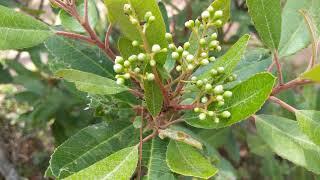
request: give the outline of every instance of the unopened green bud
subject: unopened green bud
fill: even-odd
[[[220,119],[216,117],[214,120],[215,123],[219,123],[220,121]]]
[[[194,112],[200,112],[200,108],[196,107],[195,109],[194,107]]]
[[[136,67],[134,70],[135,73],[138,73],[142,70],[140,68]]]
[[[199,41],[199,44],[203,46],[204,45],[206,45],[206,39],[205,38],[201,38]]]
[[[165,53],[169,50],[167,48],[163,48],[162,50],[161,48],[161,52],[165,52]]]
[[[210,84],[206,84],[205,86],[205,90],[210,91],[208,90],[212,90],[212,85]]]
[[[155,21],[156,17],[154,16],[150,16],[148,20],[148,23],[151,23]]]
[[[210,15],[209,11],[205,10],[207,11],[202,12],[201,16],[203,20],[204,19],[205,20],[209,18],[210,16]]]
[[[144,17],[145,21],[148,21],[151,16],[153,15],[152,12],[148,11],[148,13],[147,11]]]
[[[224,67],[218,67],[217,70],[219,74],[220,72],[220,74],[224,73],[225,70]]]
[[[178,54],[179,53],[182,53],[184,50],[180,45],[177,49]]]
[[[214,25],[217,27],[221,27],[223,23],[221,20],[218,20],[214,22]]]
[[[171,33],[167,33],[166,32],[165,37],[168,41],[172,41],[172,34]]]
[[[210,42],[209,47],[212,48],[217,48],[218,44],[219,46],[219,41],[215,40],[214,40]]]
[[[216,60],[216,58],[212,56],[212,57],[209,58],[209,61],[212,62]]]
[[[197,86],[200,87],[203,85],[203,81],[202,80],[198,80],[196,83]]]
[[[231,117],[231,113],[228,111],[223,111],[221,114],[222,117],[225,118],[230,118]]]
[[[150,66],[155,66],[156,65],[156,61],[152,59],[151,59],[149,63],[150,63]]]
[[[179,55],[180,56],[178,52],[172,52],[172,58],[176,60],[179,59]]]
[[[217,97],[216,95],[216,100],[220,102],[225,100],[224,99],[222,95],[218,95]]]
[[[191,45],[190,42],[185,42],[184,45],[184,49],[189,49],[190,45]]]
[[[211,36],[211,37],[212,40],[216,40],[218,36],[218,34],[217,33],[213,33]]]
[[[132,8],[130,4],[124,4],[124,5],[123,9],[125,13],[130,14],[132,12]]]
[[[194,75],[191,79],[192,81],[196,81],[197,79],[196,75],[195,77]]]
[[[196,18],[195,24],[198,28],[199,27],[201,23],[198,18],[197,20]]]
[[[116,81],[117,84],[119,85],[123,85],[125,81],[123,78],[118,78]]]
[[[209,56],[208,55],[206,52],[202,52],[201,55],[201,57],[205,58]]]
[[[138,55],[138,59],[139,61],[143,61],[146,60],[146,55],[143,53],[139,53]]]
[[[170,46],[168,46],[170,50],[175,50],[176,48],[176,46],[172,43],[170,44],[168,45]]]
[[[148,73],[146,77],[146,78],[148,81],[152,81],[156,78],[155,77],[153,73]]]
[[[137,60],[138,59],[136,55],[132,55],[127,59],[131,62],[133,62]]]
[[[126,79],[129,79],[131,77],[129,73],[126,73],[122,76]]]
[[[116,56],[115,61],[116,64],[119,64],[123,62],[124,61],[123,57],[119,56]]]
[[[208,111],[208,115],[212,117],[213,116],[216,114],[212,111]]]
[[[202,61],[201,59],[201,64],[204,65],[205,65],[209,64],[209,60],[207,59],[203,59]]]
[[[214,12],[214,8],[211,6],[210,6],[206,9],[211,13],[213,13]]]
[[[205,96],[201,98],[201,102],[204,103],[208,102],[208,98]]]
[[[208,83],[208,79],[206,78],[204,79],[203,80],[204,83]]]
[[[217,46],[216,50],[219,52],[223,49],[222,48],[221,46]]]
[[[190,54],[188,56],[187,54],[186,60],[189,62],[193,62],[194,58],[194,56]]]
[[[183,57],[187,57],[189,54],[189,52],[187,51],[183,51],[182,56]]]
[[[212,69],[210,72],[212,76],[216,76],[218,73],[219,72],[215,69]]]
[[[233,93],[230,91],[225,91],[223,95],[225,98],[229,98],[232,97]]]
[[[187,69],[189,70],[193,70],[194,69],[194,65],[192,64],[188,64]]]
[[[124,67],[120,64],[115,64],[113,67],[114,71],[117,73],[118,73],[122,72],[123,68]]]
[[[223,15],[223,11],[221,10],[219,10],[214,13],[214,18],[217,19],[222,17]]]
[[[124,65],[125,67],[129,67],[131,65],[130,61],[126,60],[125,62],[124,60]]]
[[[224,89],[222,85],[219,85],[215,87],[214,90],[215,95],[216,94],[220,94],[224,92]]]
[[[225,103],[224,101],[218,101],[218,105],[217,103],[218,107],[222,107]]]
[[[176,65],[176,69],[179,73],[182,69],[182,68],[179,64],[177,67]]]
[[[206,118],[206,114],[204,113],[200,113],[199,116],[200,121],[201,120],[205,120]]]
[[[161,49],[160,45],[156,44],[155,43],[152,47],[152,52],[154,53],[158,53],[162,50]]]
[[[134,25],[139,25],[139,21],[135,18],[130,18],[130,22]]]
[[[185,27],[190,28],[190,29],[194,27],[194,21],[192,20],[188,20],[190,21],[185,22]]]
[[[132,41],[132,46],[135,47],[139,46],[139,42],[135,40],[136,41]]]

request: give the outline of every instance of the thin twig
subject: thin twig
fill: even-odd
[[[286,109],[291,112],[295,113],[297,110],[298,109],[296,109],[283,101],[274,96],[270,96],[269,99],[271,101],[278,104],[285,109]]]
[[[286,90],[297,87],[298,86],[309,84],[313,83],[313,81],[308,80],[296,79],[294,80],[293,80],[287,83],[282,85],[283,86],[278,86],[273,89],[272,94],[273,95],[275,95],[285,90]]]
[[[89,12],[88,7],[88,0],[84,0],[84,21],[88,23],[89,23],[88,10]]]
[[[177,123],[184,122],[184,120],[182,119],[178,119],[173,121],[167,123],[167,124],[160,126],[162,129],[165,129],[172,125]]]
[[[60,31],[56,31],[56,34],[59,35],[67,37],[73,39],[79,39],[87,42],[91,44],[95,45],[95,43],[90,37],[79,34],[74,33],[70,32]]]
[[[105,47],[108,48],[110,47],[109,40],[110,36],[112,32],[112,24],[110,23],[107,30],[105,38]]]
[[[275,64],[275,61],[273,61],[267,69],[268,72],[271,72]]]
[[[275,50],[274,53],[274,61],[276,65],[277,69],[278,76],[279,80],[279,84],[280,86],[284,83],[283,78],[282,69],[281,65],[279,61],[279,58],[277,50]]]

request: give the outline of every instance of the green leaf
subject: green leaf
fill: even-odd
[[[69,180],[77,180],[81,179],[90,180],[102,179],[107,180],[113,180],[117,179],[121,180],[130,179],[136,168],[138,161],[138,150],[137,146],[132,146],[134,147],[129,147],[121,150],[96,163],[83,170],[76,173],[64,179]]]
[[[193,147],[184,143],[176,141],[171,140],[168,146],[167,152],[166,153],[167,163],[171,171],[187,176],[191,176],[201,178],[207,179],[213,176],[217,173],[218,170],[212,166],[209,160],[208,160],[199,152]]]
[[[227,23],[230,18],[230,12],[231,4],[231,0],[216,0],[210,5],[216,10],[222,10],[223,12],[223,17],[221,19],[223,23],[221,24],[223,24]]]
[[[203,67],[198,69],[194,74],[194,76],[196,76],[201,79],[206,78],[210,76],[210,70],[214,68],[221,67],[221,66],[225,68],[225,72],[223,77],[219,80],[223,80],[229,76],[237,65],[241,59],[245,52],[248,42],[250,38],[250,35],[245,35],[240,39],[238,40],[236,44],[235,44],[229,49],[227,53],[226,53],[215,62]]]
[[[318,82],[320,82],[320,65],[315,66],[313,69],[312,69],[307,72],[303,73],[301,76],[302,78],[307,79]]]
[[[115,94],[128,90],[128,88],[122,85],[120,85],[116,84],[116,82],[110,79],[90,73],[80,71],[71,69],[63,69],[65,70],[60,70],[55,73],[56,76],[63,78],[68,81],[71,82],[75,83],[76,87],[78,90],[94,94],[104,95]]]
[[[153,81],[144,81],[144,88],[145,92],[144,92],[146,104],[149,111],[153,116],[157,116],[161,111],[163,103],[163,98],[162,93],[158,84],[157,84]]]
[[[311,40],[310,34],[307,26],[304,19],[299,10],[305,10],[312,14],[317,14],[320,7],[320,1],[316,0],[287,0],[286,4],[283,10],[282,16],[282,20],[281,37],[279,48],[279,55],[282,57],[291,55],[306,47],[310,44]]]
[[[131,145],[138,139],[137,133],[134,131],[134,127],[128,122],[119,121],[115,121],[109,124],[102,123],[90,126],[80,131],[76,134],[66,141],[55,150],[51,157],[50,164],[51,169],[54,176],[61,178],[63,178],[90,166],[91,165],[101,160],[115,152],[121,149]]]
[[[162,15],[158,6],[157,2],[153,0],[149,1],[131,0],[131,4],[141,22],[144,21],[144,16],[146,12],[150,11],[157,19],[147,28],[146,33],[147,42],[150,47],[155,44],[159,44],[162,48],[166,48],[168,44],[165,38],[166,29],[164,21]],[[140,34],[136,26],[131,24],[128,16],[124,12],[123,8],[125,4],[129,2],[126,0],[105,0],[105,3],[108,10],[108,14],[110,22],[115,25],[119,26],[121,32],[124,36],[132,41],[134,40],[142,41]],[[156,57],[156,59],[160,64],[164,64],[168,53],[159,53]]]
[[[143,50],[141,48],[137,47],[133,47],[132,45],[132,41],[128,39],[125,37],[120,37],[118,41],[118,48],[120,52],[122,57],[126,59],[127,59],[132,55],[138,55],[138,54],[143,52]]]
[[[73,17],[69,15],[66,11],[62,10],[61,10],[59,14],[61,20],[61,24],[67,29],[73,31],[82,33],[86,32],[78,21]],[[97,8],[94,1],[88,1],[88,17],[90,25],[93,29],[95,27],[98,21],[98,15]],[[84,16],[84,3],[82,2],[81,4],[77,5],[77,9],[80,15],[80,16]]]
[[[231,118],[227,119],[220,119],[220,123],[215,123],[213,118],[209,117],[204,120],[199,120],[198,114],[190,111],[184,117],[185,121],[189,124],[195,127],[209,129],[226,127],[236,123],[247,118],[258,111],[262,106],[268,98],[270,94],[275,83],[275,77],[269,73],[260,73],[253,76],[247,80],[231,89],[233,96],[227,100],[224,106],[220,108],[218,108],[218,112],[229,111],[231,114]]]
[[[311,171],[318,174],[320,173],[320,157],[319,155],[320,151],[320,147],[316,145],[305,135],[299,130],[298,123],[292,120],[280,117],[267,115],[260,115],[256,117],[257,133],[269,146],[273,151],[283,158],[288,160],[298,165],[302,166]]]
[[[247,140],[248,146],[251,152],[262,157],[264,157],[268,156],[273,153],[272,152],[268,145],[258,136],[249,134],[247,134]]]
[[[278,49],[278,46],[280,41],[281,33],[281,11],[280,0],[247,0],[247,5],[251,16],[257,30],[262,40],[265,44],[267,46],[271,49],[273,50]]]
[[[106,57],[104,53],[99,50],[98,48],[83,42],[74,40],[70,40],[66,38],[57,36],[53,36],[46,41],[45,44],[49,52],[55,59],[50,59],[49,62],[51,70],[55,72],[62,69],[70,69],[70,68],[91,73],[110,78],[114,77],[114,73],[112,67],[112,62]]]
[[[46,40],[49,36],[53,35],[53,31],[51,31],[47,25],[35,19],[30,16],[20,13],[8,8],[4,7],[5,6],[0,6],[0,36],[2,37],[0,41],[0,50],[11,49],[21,49],[30,47],[35,46],[41,43]]]
[[[166,29],[166,32],[170,32],[170,23],[167,10],[166,11],[166,7],[163,2],[159,1],[161,2],[158,2],[158,5],[164,21]]]
[[[142,179],[147,180],[155,180],[153,179],[160,180],[172,180],[176,179],[173,174],[168,167],[166,161],[165,156],[166,158],[166,152],[168,143],[169,142],[165,140],[161,140],[161,139],[157,137],[152,139],[150,143],[145,146],[147,147],[143,149],[144,155],[147,155],[147,157],[143,157],[147,159],[147,163],[146,166],[148,170],[144,178]]]
[[[320,146],[320,112],[318,111],[314,111],[308,110],[310,111],[304,110],[300,110],[295,112],[298,123],[300,128],[302,132],[308,136],[314,143]]]

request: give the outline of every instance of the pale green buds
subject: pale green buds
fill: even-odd
[[[200,87],[204,84],[202,80],[198,80],[196,83],[197,86]]]
[[[219,41],[215,40],[214,40],[210,42],[209,47],[212,48],[217,48],[219,44]]]
[[[201,102],[203,103],[207,103],[208,102],[208,98],[205,96],[201,98]]]
[[[178,54],[179,53],[182,53],[184,50],[180,45],[177,49]]]
[[[180,56],[178,52],[172,52],[172,54],[171,54],[173,59],[177,60],[177,58],[178,60]]]
[[[210,72],[212,76],[216,76],[218,73],[219,72],[215,69],[212,69]]]
[[[132,46],[135,47],[139,46],[139,42],[135,40],[133,41],[132,42]]]
[[[200,112],[200,108],[196,107],[195,109],[194,107],[194,112]]]
[[[219,52],[223,49],[222,48],[221,46],[217,46],[216,50]]]
[[[205,120],[206,118],[206,114],[204,113],[200,113],[199,116],[200,121],[201,120]]]
[[[185,42],[184,45],[184,49],[189,49],[190,45],[190,42]]]
[[[214,12],[214,8],[211,6],[210,5],[207,9],[210,13]]]
[[[208,90],[212,90],[212,85],[210,84],[206,84],[205,86],[205,90],[210,91]]]
[[[156,18],[154,17],[156,16],[152,16],[148,19],[148,23],[150,23],[154,22]]]
[[[187,62],[193,62],[194,58],[194,56],[190,54],[189,55],[188,54],[186,58]]]
[[[124,5],[123,9],[125,13],[130,14],[132,13],[132,8],[130,4],[124,4]]]
[[[130,61],[126,60],[125,62],[124,60],[124,65],[125,67],[129,67],[131,65]]]
[[[139,61],[143,61],[146,60],[146,55],[143,53],[139,53],[138,55],[138,59]]]
[[[152,47],[152,52],[154,53],[158,53],[162,50],[161,49],[160,45],[156,44],[155,43]]]
[[[221,20],[218,20],[214,22],[214,25],[217,27],[221,27],[223,23]]]
[[[165,36],[166,40],[171,41],[172,41],[172,34],[170,33],[166,33]]]
[[[179,64],[177,67],[176,65],[176,69],[178,72],[182,71],[182,68]]]
[[[204,38],[202,38],[199,40],[199,44],[203,46],[206,45],[206,39]]]
[[[212,57],[209,58],[209,61],[212,62],[216,60],[216,58],[212,56]]]
[[[136,18],[130,17],[130,22],[134,25],[139,25],[139,22]]]
[[[196,81],[197,79],[198,78],[194,76],[190,79],[193,81]]]
[[[168,46],[170,50],[175,50],[176,48],[176,46],[172,43],[170,44],[168,45],[170,46]]]
[[[138,59],[136,55],[132,55],[127,59],[131,62],[133,62],[137,60]]]
[[[204,65],[205,65],[209,64],[209,60],[207,59],[203,59],[202,61],[201,59],[201,64]]]
[[[155,78],[154,74],[152,73],[147,73],[146,75],[146,79],[149,81],[153,81]]]
[[[189,52],[187,51],[183,51],[182,56],[183,57],[187,57],[189,54]]]
[[[205,58],[209,56],[208,55],[206,52],[202,52],[201,55],[201,57]]]
[[[232,97],[233,93],[230,91],[225,91],[223,95],[225,98],[229,98]]]
[[[119,56],[116,56],[115,61],[116,64],[122,63],[124,61],[123,57]]]
[[[118,85],[123,85],[125,81],[123,78],[118,78],[116,82]]]
[[[151,59],[149,63],[150,63],[150,66],[155,66],[156,65],[156,61],[152,59]]]
[[[218,101],[218,105],[217,103],[218,107],[222,107],[225,103],[224,101]]]
[[[208,111],[208,115],[212,117],[213,116],[216,114],[212,111]]]
[[[217,97],[216,95],[216,100],[219,102],[223,102],[224,100],[223,96],[222,95],[218,95]]]
[[[123,68],[124,67],[120,64],[115,64],[113,67],[114,71],[117,73],[118,73],[122,72]]]
[[[214,91],[215,94],[222,94],[224,91],[224,89],[222,85],[219,85],[215,87],[213,91]]]
[[[205,10],[207,11],[202,12],[201,16],[203,20],[204,19],[205,20],[209,18],[210,16],[210,15],[209,11]]]
[[[224,73],[225,70],[224,67],[218,67],[217,70],[219,74],[220,72],[220,74]]]
[[[192,70],[195,68],[193,64],[188,64],[187,67],[187,69],[191,71]]]
[[[138,73],[142,70],[140,68],[136,67],[134,70],[135,73]]]
[[[225,118],[230,118],[231,117],[231,113],[228,111],[223,111],[221,114],[222,117]]]
[[[220,119],[216,117],[214,120],[215,123],[219,123],[220,121]]]
[[[129,73],[126,73],[122,76],[126,79],[129,79],[131,77]]]
[[[153,16],[152,12],[148,11],[149,12],[146,12],[144,17],[145,21],[149,21],[149,19],[152,15]]]
[[[222,17],[223,15],[223,11],[221,10],[219,10],[214,13],[214,18],[217,19]]]
[[[212,40],[216,40],[218,36],[218,34],[217,33],[213,33],[211,36],[211,37]]]
[[[188,20],[190,21],[185,22],[185,27],[190,28],[190,29],[194,27],[194,21],[192,20]]]

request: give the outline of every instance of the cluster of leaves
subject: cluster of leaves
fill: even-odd
[[[319,111],[298,110],[274,96],[279,93],[297,86],[319,82],[319,65],[316,65],[317,55],[317,25],[320,18],[316,15],[320,8],[320,3],[315,0],[298,1],[288,0],[281,15],[281,5],[279,0],[247,0],[247,5],[256,30],[267,49],[251,49],[246,52],[250,36],[245,34],[219,58],[218,54],[224,51],[221,40],[221,28],[230,18],[231,0],[216,0],[202,11],[195,21],[187,20],[184,27],[191,30],[190,38],[180,46],[175,45],[173,35],[169,33],[167,14],[162,3],[158,4],[154,1],[124,0],[104,0],[108,10],[109,24],[118,28],[121,34],[117,43],[121,56],[115,56],[110,47],[110,27],[103,43],[93,28],[98,24],[98,13],[93,1],[70,1],[52,0],[53,5],[62,9],[59,14],[63,27],[51,27],[26,15],[0,5],[0,34],[4,37],[0,42],[0,49],[22,49],[28,51],[34,64],[39,71],[31,72],[15,61],[9,60],[3,63],[18,74],[12,78],[6,70],[0,71],[5,76],[4,81],[22,84],[26,90],[18,94],[16,98],[29,103],[36,109],[28,114],[29,118],[38,121],[48,120],[53,118],[57,136],[61,136],[61,129],[78,128],[98,120],[81,109],[94,109],[96,114],[106,121],[89,126],[81,130],[57,147],[52,156],[45,176],[63,179],[130,179],[131,177],[151,179],[175,179],[190,176],[207,179],[212,178],[222,179],[235,177],[235,171],[230,163],[215,150],[229,141],[227,150],[232,160],[239,161],[239,151],[231,131],[231,126],[250,117],[256,126],[256,133],[260,136],[246,135],[251,152],[266,157],[265,166],[276,163],[273,152],[282,158],[301,166],[316,174],[320,174],[319,141],[320,126]],[[284,83],[280,60],[299,51],[312,43],[313,53],[307,71],[292,81]],[[278,116],[264,115],[255,115],[268,99],[295,114],[297,121]],[[49,51],[49,70],[41,61],[40,55],[42,51]],[[272,66],[276,66],[278,79],[272,74]],[[87,108],[83,106],[88,100],[90,101]],[[60,83],[57,77],[65,79]],[[60,142],[70,135],[66,134]]]

